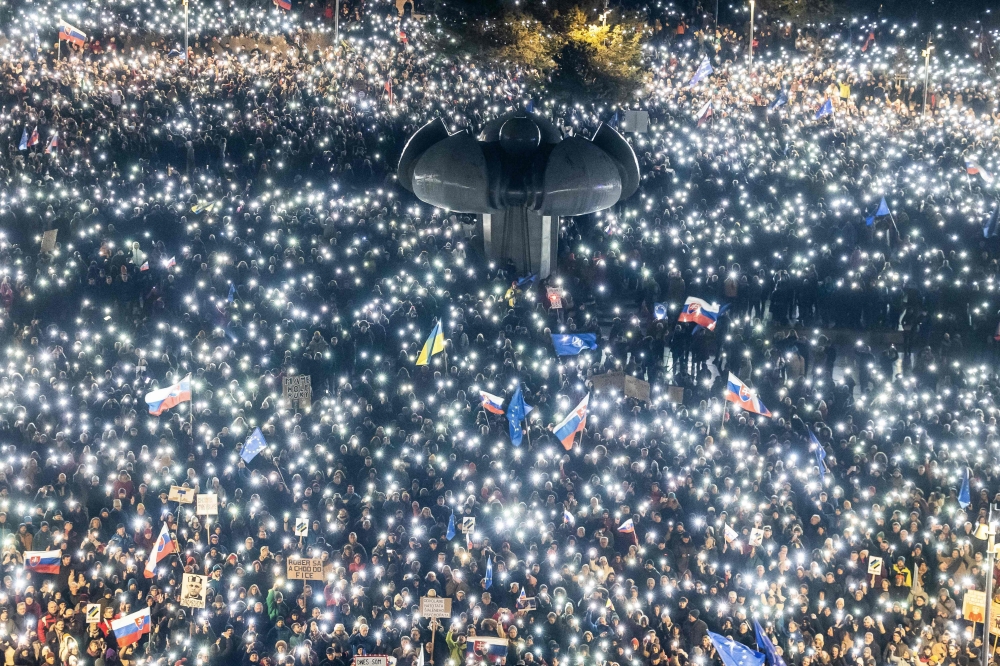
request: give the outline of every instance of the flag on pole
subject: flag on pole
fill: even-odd
[[[698,114],[697,121],[697,126],[701,126],[705,122],[714,114],[714,108],[711,100],[702,107]]]
[[[992,175],[980,165],[976,159],[972,158],[966,160],[967,175],[979,175],[987,184],[991,184],[993,181]]]
[[[149,414],[158,416],[165,411],[174,407],[183,402],[191,402],[192,398],[191,383],[191,375],[190,373],[178,383],[148,392],[144,398],[149,410]]]
[[[486,567],[484,586],[484,589],[488,590],[492,586],[493,580],[493,574],[492,557],[488,556]]]
[[[485,391],[480,390],[481,398],[481,406],[488,412],[498,415],[503,415],[504,411],[502,408],[503,399],[500,397]]]
[[[702,58],[703,59],[698,68],[688,83],[688,87],[693,87],[705,78],[714,73],[714,71],[707,55]]]
[[[787,666],[782,657],[778,655],[775,647],[757,620],[754,618],[753,622],[757,646],[759,651],[765,655],[766,666]]]
[[[20,151],[26,150],[28,147],[28,136],[27,131],[25,126],[22,132],[22,136],[20,141],[19,148]]]
[[[416,363],[417,366],[426,366],[432,356],[445,350],[445,340],[442,330],[440,319],[435,325],[431,333],[417,358]]]
[[[176,543],[171,537],[166,523],[163,523],[156,541],[150,551],[144,571],[145,578],[152,578],[155,574],[155,568],[158,563],[177,550]]]
[[[962,485],[958,497],[958,502],[963,509],[967,507],[971,504],[970,487],[970,477],[969,468],[965,467]]]
[[[37,125],[33,130],[33,131],[30,137],[27,145],[30,147],[37,145],[40,140]]]
[[[527,416],[533,408],[525,403],[520,385],[519,384],[508,406],[506,415],[509,422],[509,433],[513,446],[520,446],[523,438],[523,432],[520,424]]]
[[[456,531],[454,511],[452,511],[449,521],[446,533],[445,538],[450,541],[455,537]]]
[[[719,316],[725,311],[726,306],[721,306],[717,304],[711,304],[699,298],[693,297],[688,297],[685,302],[680,314],[678,317],[678,322],[692,322],[701,326],[709,330],[714,330]]]
[[[815,436],[812,430],[807,430],[808,432],[810,442],[814,450],[814,454],[816,458],[818,466],[821,485],[825,482],[826,467],[825,462],[827,454],[824,448]]]
[[[751,649],[731,638],[709,631],[708,634],[724,666],[764,666],[765,654]]]
[[[259,427],[256,427],[245,443],[241,452],[241,458],[247,463],[251,462],[259,453],[267,447],[267,443]]]
[[[53,135],[53,136],[45,150],[44,153],[48,154],[54,150],[58,149],[60,144],[59,139],[58,133]]]
[[[64,21],[60,21],[58,29],[59,29],[59,34],[58,39],[61,41],[68,41],[82,47],[86,40],[86,35],[79,29],[71,25]]]
[[[784,89],[780,89],[775,99],[771,103],[768,107],[769,111],[775,110],[786,105],[788,102],[788,97],[786,92]]]
[[[827,115],[833,115],[832,99],[827,98],[823,104],[817,111],[814,117],[815,121]]]
[[[554,428],[554,434],[568,452],[572,449],[576,435],[585,428],[590,395],[588,393],[573,410],[558,424]]]
[[[729,374],[725,396],[725,400],[736,404],[748,411],[768,417],[771,417],[771,413],[751,389],[744,384],[740,379],[730,372]]]

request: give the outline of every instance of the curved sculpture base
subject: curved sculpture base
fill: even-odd
[[[477,230],[483,240],[483,250],[489,259],[504,264],[509,260],[514,264],[520,277],[534,272],[541,279],[547,278],[555,267],[557,259],[559,220],[557,216],[542,215],[523,208],[512,208],[490,214],[477,214]]]

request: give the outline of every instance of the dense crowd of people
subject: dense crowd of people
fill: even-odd
[[[803,33],[765,24],[749,74],[743,35],[662,24],[647,50],[647,83],[628,107],[649,112],[649,132],[630,135],[643,172],[639,193],[611,211],[561,221],[556,273],[539,282],[483,255],[471,216],[430,209],[396,185],[395,163],[406,139],[433,116],[474,132],[499,112],[529,104],[568,132],[588,136],[625,110],[544,100],[524,71],[434,53],[419,21],[399,18],[394,2],[358,4],[345,49],[318,46],[303,30],[284,48],[246,48],[246,40],[202,39],[187,62],[156,42],[57,53],[9,44],[0,65],[0,231],[0,330],[4,339],[0,400],[0,646],[4,665],[277,664],[348,666],[356,655],[387,655],[396,666],[461,664],[671,666],[722,664],[709,631],[754,648],[756,619],[788,666],[968,666],[982,656],[982,621],[962,610],[967,591],[986,589],[988,509],[998,490],[997,260],[1000,255],[993,170],[997,144],[996,85],[966,53],[934,53],[933,91],[924,114],[920,55],[894,25]],[[518,386],[531,409],[518,447],[503,416],[483,408],[480,390],[509,400]],[[754,388],[771,418],[740,411],[722,400],[729,372]],[[689,296],[728,305],[712,331],[676,321]],[[649,401],[594,387],[594,376],[620,370],[650,383]],[[567,451],[551,428],[590,393],[587,427]],[[599,349],[557,358],[549,333],[597,333]],[[190,375],[190,395],[153,416],[145,397]],[[117,621],[146,608],[150,616],[139,640],[121,640]],[[417,356],[435,324],[441,322],[447,349],[419,367]],[[311,377],[311,400],[284,401],[283,381],[299,374]],[[430,621],[417,611],[425,596],[449,598],[452,616]],[[320,558],[321,579],[289,579],[289,560]],[[199,574],[204,606],[181,602],[184,574]],[[218,497],[218,512],[204,515],[177,488]],[[149,564],[165,533],[175,550]],[[561,289],[562,309],[551,309],[548,287]],[[705,57],[715,70],[691,86]],[[58,565],[34,554],[56,551]]]

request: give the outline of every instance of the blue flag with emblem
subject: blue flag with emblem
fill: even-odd
[[[22,135],[19,146],[19,151],[27,150],[28,146],[28,134],[25,127],[23,130]]]
[[[493,581],[493,572],[492,559],[490,555],[487,561],[486,568],[484,585],[484,589],[488,590],[491,588]]]
[[[757,620],[754,618],[753,623],[756,641],[758,649],[765,655],[766,666],[787,666],[782,657],[778,655],[775,647]]]
[[[784,89],[780,89],[776,97],[771,103],[768,107],[768,110],[774,110],[779,108],[787,104],[788,100],[787,94]]]
[[[267,443],[259,427],[257,427],[252,433],[245,443],[241,453],[241,458],[248,463],[254,459],[263,449],[267,447]]]
[[[525,403],[520,385],[519,384],[509,403],[506,415],[509,422],[509,432],[511,440],[514,446],[520,446],[523,436],[523,432],[520,424],[527,416],[533,408]]]
[[[765,661],[765,654],[751,649],[731,638],[712,632],[707,632],[724,666],[763,666]]]
[[[448,541],[452,540],[455,536],[456,531],[455,522],[454,512],[452,511],[445,536]]]
[[[832,103],[831,99],[828,98],[815,114],[814,119],[818,120],[819,119],[827,115],[832,115],[833,111]]]
[[[578,355],[585,349],[597,350],[597,337],[595,333],[578,333],[574,334],[551,334],[552,340],[557,356],[571,356]]]
[[[890,211],[885,200],[884,195],[880,201],[879,206],[875,213],[876,218],[877,217],[890,215]]]

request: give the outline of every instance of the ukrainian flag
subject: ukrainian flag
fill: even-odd
[[[418,356],[416,363],[417,366],[424,366],[428,364],[432,355],[445,351],[445,342],[440,321],[435,326]]]

